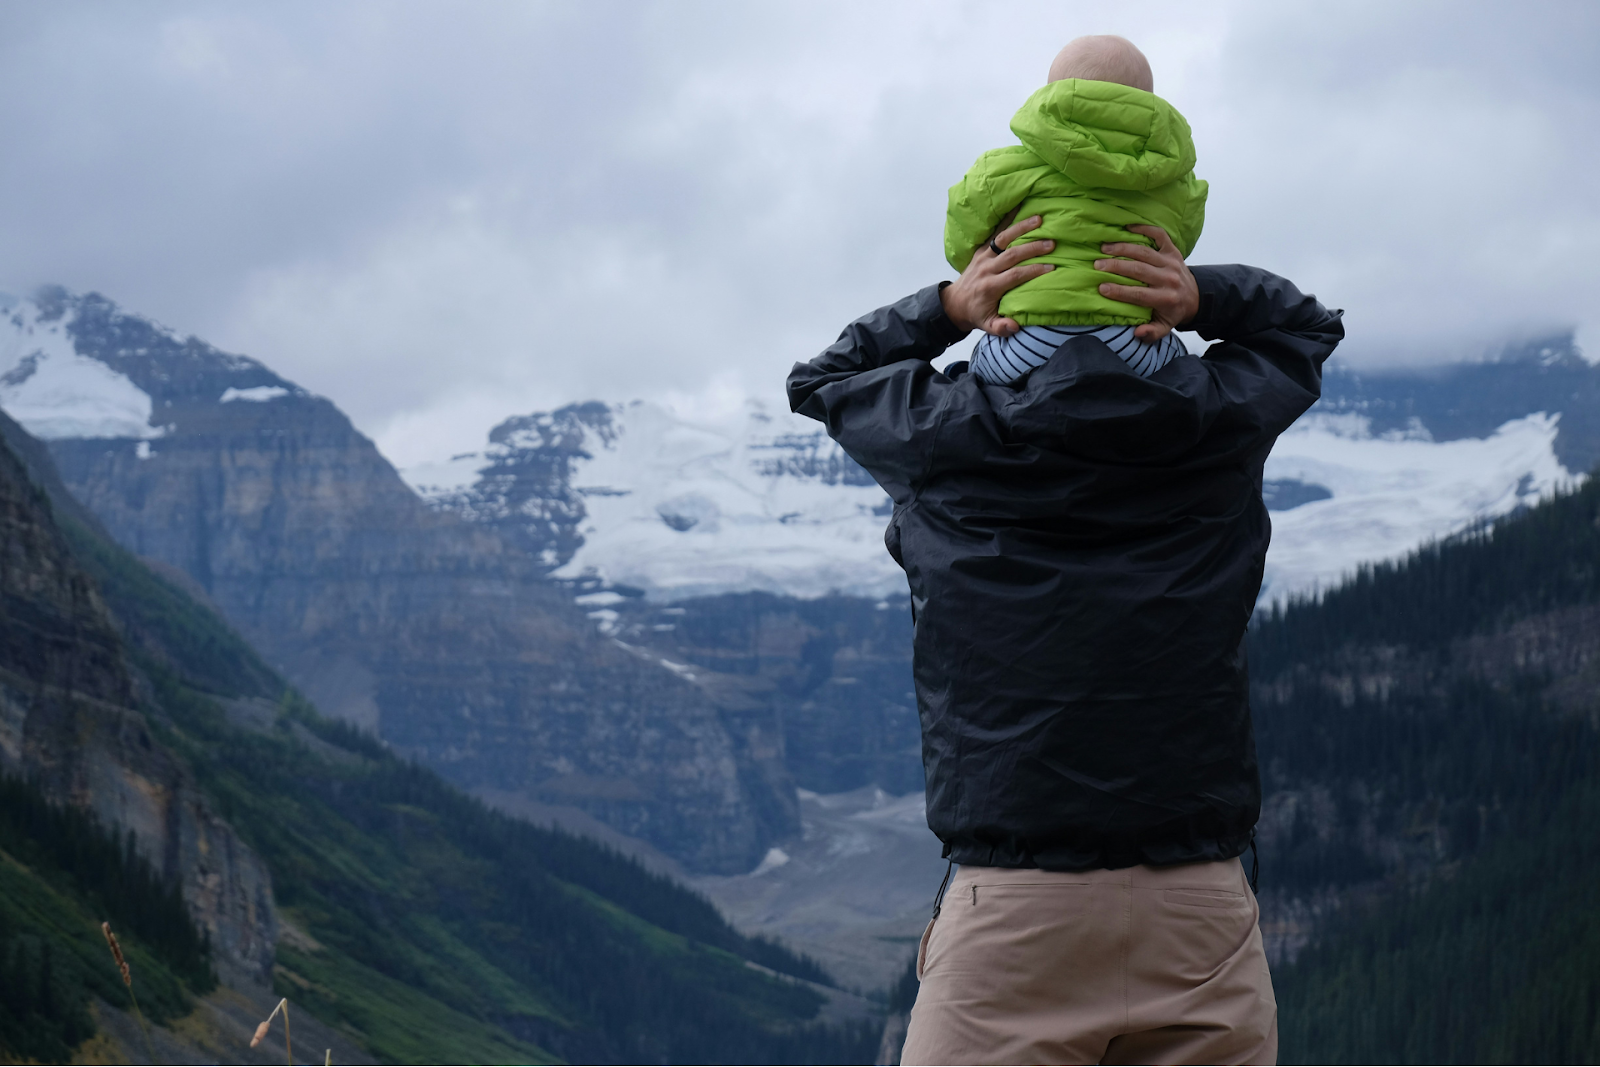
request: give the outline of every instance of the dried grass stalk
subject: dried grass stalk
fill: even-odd
[[[159,1064],[161,1060],[156,1056],[148,1026],[143,1016],[133,989],[130,969],[119,943],[108,922],[102,922],[101,929],[127,989],[153,1064]]]
[[[272,1020],[281,1012],[284,1019],[286,1050],[287,1061],[292,1067],[293,1061],[289,1014],[286,998],[282,998],[266,1019],[258,1025],[250,1043],[251,1048],[256,1048],[267,1035]]]

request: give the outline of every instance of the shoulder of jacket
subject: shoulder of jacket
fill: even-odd
[[[1025,145],[1013,145],[989,150],[980,155],[969,171],[969,175],[980,175],[992,177],[1016,173],[1038,168],[1051,169],[1044,159]]]

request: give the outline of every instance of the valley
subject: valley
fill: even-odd
[[[216,978],[184,977],[135,935],[131,943],[170,973],[167,1020],[220,1011],[218,996],[291,995],[358,1056],[382,1059],[851,1058],[882,1029],[882,993],[902,976],[945,864],[922,819],[920,745],[904,581],[881,545],[887,497],[825,436],[765,403],[702,418],[654,402],[582,403],[502,420],[481,450],[398,472],[338,408],[253,360],[178,336],[99,297],[52,289],[6,304],[0,331],[0,409],[8,449],[10,672],[0,679],[0,767],[33,783],[44,803],[93,813],[101,827],[126,831],[208,940]],[[1469,885],[1501,896],[1519,834],[1534,852],[1568,839],[1594,777],[1600,556],[1588,470],[1600,459],[1600,374],[1565,337],[1535,342],[1476,363],[1376,375],[1331,368],[1322,402],[1278,443],[1263,485],[1275,532],[1249,652],[1265,801],[1259,836],[1263,930],[1289,1004],[1309,991],[1395,981],[1339,947],[1443,936],[1424,922],[1381,932],[1381,909]],[[47,874],[32,890],[60,917],[96,907],[94,895]],[[1306,1030],[1285,1029],[1285,1056],[1323,1047],[1342,1015],[1308,1008]],[[115,989],[72,978],[108,1033],[121,1032]],[[1386,1044],[1337,1046],[1355,1058],[1408,1039],[1393,1019]],[[1580,926],[1588,913],[1565,897],[1548,905]]]

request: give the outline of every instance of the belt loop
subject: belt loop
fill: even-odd
[[[953,859],[947,863],[947,869],[937,892],[931,919],[937,919],[942,907],[942,903],[953,869]]]

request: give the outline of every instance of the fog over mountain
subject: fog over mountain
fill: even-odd
[[[342,407],[401,467],[480,447],[484,426],[577,401],[671,400],[694,410],[739,408],[747,395],[776,406],[786,366],[821,349],[850,318],[949,274],[939,247],[945,192],[980,151],[1009,141],[1006,124],[1064,39],[1083,32],[1123,32],[1150,53],[1159,90],[1191,119],[1211,197],[1197,260],[1254,262],[1286,274],[1348,314],[1345,356],[1364,366],[1479,353],[1504,341],[1578,326],[1580,344],[1593,336],[1600,218],[1583,180],[1597,169],[1597,8],[1587,3],[1150,3],[633,3],[400,6],[363,1],[258,5],[172,0],[142,5],[9,5],[0,15],[0,83],[9,102],[0,205],[0,287],[23,293],[46,281],[103,293],[229,350],[248,352]]]

